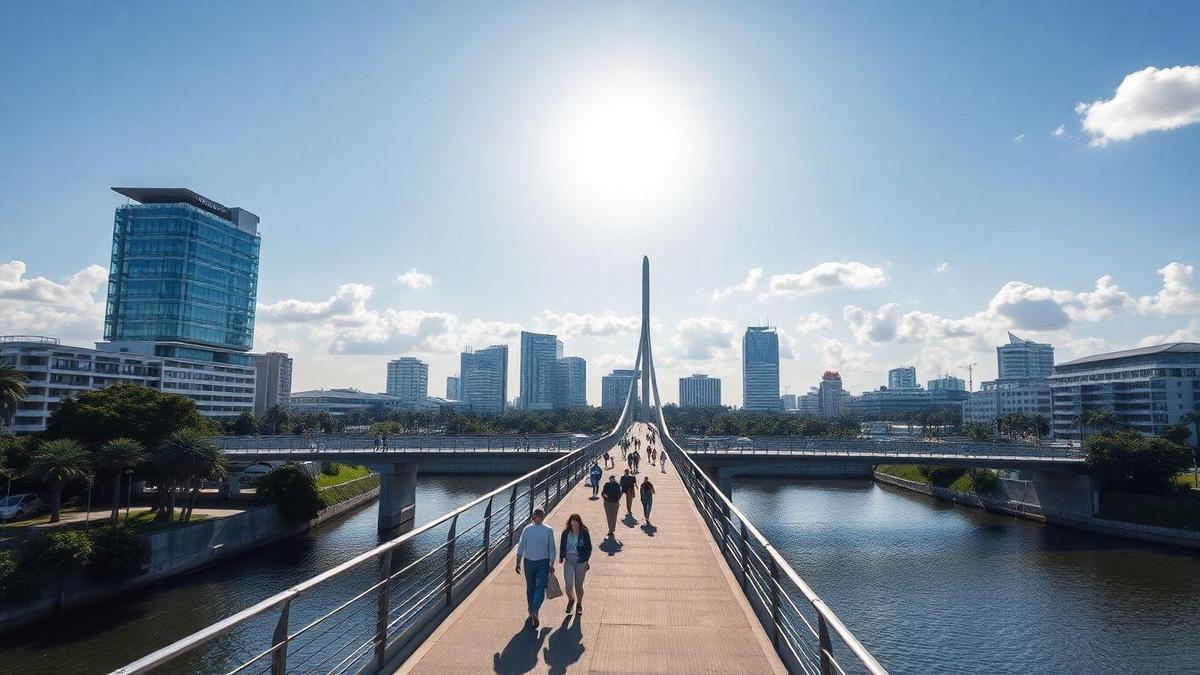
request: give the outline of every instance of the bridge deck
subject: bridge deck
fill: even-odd
[[[579,484],[545,520],[559,532],[570,513],[580,513],[593,534],[594,550],[587,579],[582,617],[564,615],[566,596],[546,601],[541,612],[541,627],[535,631],[526,620],[523,576],[515,574],[513,553],[444,622],[399,670],[404,673],[523,673],[527,672],[626,673],[747,673],[786,672],[712,540],[671,463],[665,476],[655,467],[644,466],[657,490],[652,513],[653,529],[644,527],[639,499],[634,500],[635,519],[618,520],[616,543],[604,540],[606,526],[601,501],[590,499],[590,486]]]

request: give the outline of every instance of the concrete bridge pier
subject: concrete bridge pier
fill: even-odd
[[[371,470],[380,474],[380,486],[378,520],[378,531],[395,536],[406,533],[414,528],[415,518],[416,484],[418,464],[403,464],[390,463],[369,466]]]
[[[1096,479],[1088,474],[1074,474],[1046,471],[1021,471],[1021,478],[1029,477],[1033,481],[1039,502],[1046,516],[1062,515],[1077,518],[1091,518],[1098,511],[1099,493]]]

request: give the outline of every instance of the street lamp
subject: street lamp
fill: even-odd
[[[6,494],[4,503],[6,506],[11,495],[11,486],[13,473],[12,469],[4,469],[3,472],[7,478],[7,483]],[[0,528],[4,528],[7,522],[7,518],[0,519]]]
[[[128,482],[127,495],[127,505],[125,519],[126,525],[129,519],[132,494],[132,488],[133,480],[132,482],[133,469],[127,469],[123,472]]]
[[[90,517],[92,498],[92,490],[95,476],[90,474],[85,477],[85,481],[87,486],[87,503],[85,515],[85,530],[90,530]]]

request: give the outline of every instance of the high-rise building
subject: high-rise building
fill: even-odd
[[[107,342],[96,345],[102,351],[145,354],[164,358],[161,390],[193,398],[202,414],[222,419],[255,409],[255,371],[248,352],[252,345],[260,245],[257,216],[243,209],[225,206],[185,188],[112,188],[116,192],[137,202],[116,208],[104,332]]]
[[[626,402],[632,383],[641,376],[638,370],[614,369],[611,374],[601,377],[601,407],[605,409],[612,409],[619,410],[623,408]],[[639,403],[638,395],[635,388],[634,397],[635,410]]]
[[[930,392],[941,391],[966,391],[966,383],[963,379],[949,375],[945,375],[938,378],[927,381],[927,388]]]
[[[582,357],[573,356],[558,359],[555,363],[555,369],[553,381],[553,402],[555,408],[578,408],[587,406],[586,389],[586,362]]]
[[[779,350],[778,335],[773,327],[747,327],[743,341],[743,409],[748,410],[776,411],[780,409],[779,386]]]
[[[421,401],[428,397],[428,376],[429,368],[427,363],[414,357],[401,357],[391,361],[387,365],[386,393],[406,402]]]
[[[789,411],[796,410],[798,398],[796,394],[786,393],[780,396],[781,408],[785,411]]]
[[[1160,435],[1186,415],[1200,412],[1200,342],[1178,342],[1089,356],[1056,366],[1049,383],[1052,397],[1052,431],[1056,439],[1078,439],[1081,434],[1099,430],[1086,428],[1081,417],[1085,411],[1102,411],[1114,413],[1116,427],[1135,430],[1147,435]],[[1193,432],[1189,442],[1196,445],[1197,440]]]
[[[680,407],[712,407],[721,405],[721,379],[698,373],[679,379],[679,397]]]
[[[915,389],[918,387],[915,367],[900,367],[888,370],[888,389],[893,390],[900,390]]]
[[[527,410],[544,410],[554,408],[554,378],[556,363],[563,355],[563,343],[554,335],[522,331],[520,353],[520,408]]]
[[[461,400],[461,382],[459,377],[455,376],[448,376],[446,379],[446,398],[449,400],[456,401]]]
[[[261,415],[268,409],[276,405],[286,406],[289,404],[292,382],[293,359],[283,352],[269,352],[262,354],[250,354],[255,371],[255,388],[254,411],[256,415]]]
[[[825,418],[838,418],[844,414],[844,393],[842,385],[842,380],[839,373],[834,371],[826,371],[822,376],[818,389],[819,415]]]
[[[812,386],[806,394],[798,396],[797,401],[797,410],[799,414],[807,416],[819,416],[821,408],[820,403],[819,389]]]
[[[487,348],[461,354],[460,367],[461,398],[469,404],[473,412],[488,414],[500,414],[504,412],[507,400],[508,358],[508,345],[494,345]]]
[[[1049,378],[1054,372],[1054,363],[1053,346],[1020,338],[1008,332],[1009,344],[997,346],[998,370],[998,379],[1029,378]]]

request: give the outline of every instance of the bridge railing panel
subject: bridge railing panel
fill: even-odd
[[[585,475],[592,462],[611,445],[614,433],[553,461],[449,513],[115,671],[119,673],[143,673],[168,665],[181,672],[282,673],[289,672],[352,673],[377,672],[401,663],[485,577],[515,545],[517,536],[536,508],[551,510]]]
[[[741,512],[737,509],[687,453],[667,438],[666,443],[674,446],[677,470],[702,517],[781,659],[789,671],[825,675],[833,673],[869,673],[873,675],[885,675],[887,671],[843,624]]]

